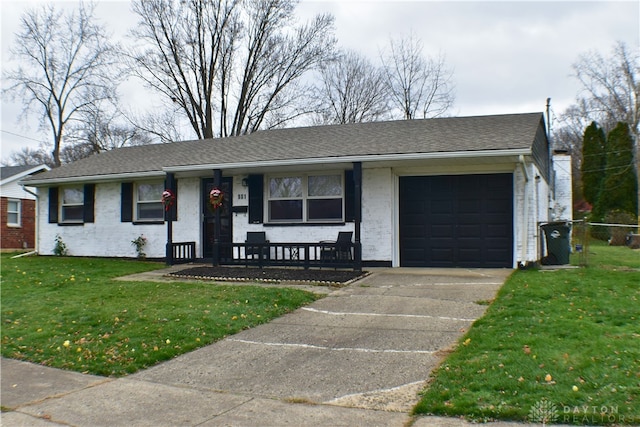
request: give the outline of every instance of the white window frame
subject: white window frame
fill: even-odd
[[[84,186],[80,185],[81,186],[69,186],[60,188],[59,201],[60,206],[59,209],[59,217],[61,223],[84,223]],[[81,202],[65,202],[65,189],[72,189],[79,190],[79,192],[82,196]],[[83,214],[81,218],[66,218],[66,208],[76,208],[80,207]]]
[[[134,222],[159,222],[164,221],[164,205],[162,204],[162,200],[161,195],[164,190],[164,181],[145,181],[143,182],[136,182],[134,185],[134,192],[133,196],[134,208]],[[143,185],[158,185],[160,188],[160,197],[156,200],[151,200],[143,201],[139,200],[139,188]],[[139,211],[139,206],[142,204],[159,204],[159,216],[151,218],[140,218]]]
[[[344,171],[317,171],[315,172],[299,173],[279,174],[267,175],[265,181],[265,210],[267,217],[267,223],[277,224],[280,223],[298,223],[302,224],[309,223],[343,223],[345,220],[345,188]],[[337,199],[341,198],[341,217],[334,219],[309,219],[309,207],[308,200]],[[311,176],[340,176],[341,195],[319,196],[309,196],[308,192],[309,180]],[[272,179],[279,178],[287,178],[301,178],[302,194],[300,197],[289,197],[285,198],[271,197],[270,184]],[[302,218],[298,219],[283,219],[285,220],[272,219],[270,202],[278,200],[302,200]]]
[[[22,202],[20,199],[8,199],[7,204],[7,227],[21,227]],[[16,222],[11,222],[10,218],[11,213],[16,215]],[[16,210],[11,210],[10,207],[14,202],[16,206]]]

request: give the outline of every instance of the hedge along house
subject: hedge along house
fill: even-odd
[[[212,258],[216,244],[245,243],[248,232],[264,232],[269,242],[316,242],[335,239],[340,231],[353,232],[356,257],[365,266],[463,267],[512,267],[539,260],[538,222],[549,221],[552,189],[550,183],[552,162],[542,113],[364,123],[261,131],[244,136],[122,148],[71,163],[27,180],[39,190],[39,246],[41,254],[52,254],[57,234],[74,256],[136,257],[132,240],[142,235],[148,240],[145,250],[148,257],[165,257],[166,242],[194,242],[196,258]],[[224,191],[223,207],[213,212],[208,198],[213,187]],[[166,213],[161,198],[166,188],[176,197]],[[175,221],[164,221],[165,214]]]

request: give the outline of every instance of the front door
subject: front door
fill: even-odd
[[[220,249],[220,256],[221,260],[231,257],[231,247],[223,245],[232,243],[232,217],[231,213],[232,181],[232,177],[223,177],[220,188],[223,193],[223,198],[224,202],[220,210],[221,229],[220,230],[219,242],[223,244]],[[215,214],[209,202],[209,193],[214,187],[213,182],[213,178],[203,178],[201,188],[203,189],[202,198],[203,220],[203,254],[204,258],[212,258],[214,238],[214,226]]]

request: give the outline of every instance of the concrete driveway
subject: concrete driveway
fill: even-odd
[[[156,426],[283,425],[369,425],[402,426],[410,422],[414,425],[467,425],[462,420],[430,417],[411,419],[409,413],[431,371],[474,321],[483,314],[487,306],[477,303],[493,299],[511,270],[501,269],[401,269],[377,269],[371,275],[292,313],[126,378],[114,379],[81,375],[14,361],[2,360],[2,405],[16,410],[2,414],[2,425],[32,425],[34,421],[82,426],[152,425]]]

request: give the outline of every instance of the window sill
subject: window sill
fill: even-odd
[[[150,221],[132,221],[133,225],[160,225],[165,223],[164,220],[154,220]]]
[[[59,221],[58,226],[84,226],[84,222],[80,221],[76,221],[72,222],[68,221],[66,222],[60,222]]]
[[[8,222],[7,227],[10,228],[21,228],[23,227],[19,224],[9,224]]]
[[[278,227],[282,226],[284,227],[299,226],[297,227],[306,226],[345,226],[344,220],[339,222],[265,222],[263,225],[266,227]]]

